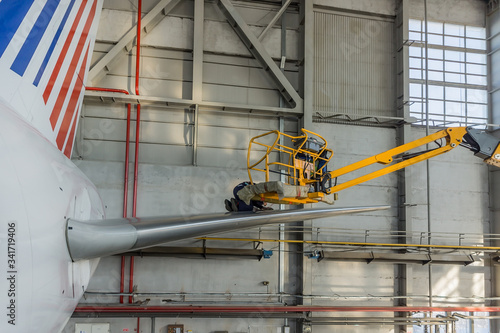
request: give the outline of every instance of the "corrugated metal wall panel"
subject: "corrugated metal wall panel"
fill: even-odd
[[[315,11],[314,99],[314,111],[329,114],[346,114],[380,116],[395,116],[394,67],[393,27],[394,23],[387,19],[349,16],[339,13],[320,11]]]

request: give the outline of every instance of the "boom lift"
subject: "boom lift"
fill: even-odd
[[[327,142],[322,136],[302,128],[302,135],[293,136],[277,131],[272,131],[255,137],[250,140],[248,151],[247,164],[250,184],[238,192],[238,196],[244,201],[257,200],[281,204],[303,204],[321,202],[334,203],[330,195],[353,186],[445,153],[460,145],[469,149],[477,156],[483,159],[485,163],[495,166],[500,167],[500,140],[482,130],[466,127],[448,128],[333,171],[328,171],[328,165],[333,155],[333,151],[327,147]],[[340,177],[375,164],[381,164],[382,168],[343,182],[338,181]],[[410,151],[434,142],[438,144],[436,148],[411,153]],[[253,175],[257,173],[265,173],[265,183],[255,183]],[[272,174],[281,177],[280,181],[271,181]]]

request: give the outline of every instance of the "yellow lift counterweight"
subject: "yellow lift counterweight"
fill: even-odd
[[[251,184],[248,189],[244,189],[253,199],[280,204],[303,204],[321,202],[333,203],[328,195],[392,172],[445,153],[460,145],[469,149],[477,156],[483,159],[485,163],[500,167],[500,140],[482,130],[465,127],[448,128],[333,171],[328,171],[328,165],[333,155],[333,151],[327,147],[327,142],[322,136],[302,128],[302,135],[293,136],[277,131],[268,132],[251,139],[249,144],[247,162],[248,173]],[[338,178],[347,174],[375,164],[381,164],[382,168],[342,183],[338,183]],[[255,184],[252,174],[257,172],[265,174],[265,183]],[[438,144],[436,148],[410,153],[410,151],[434,142]],[[285,176],[285,181],[271,182],[272,174]]]

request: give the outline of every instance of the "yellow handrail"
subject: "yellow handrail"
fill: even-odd
[[[247,166],[250,183],[254,183],[252,175],[252,171],[264,172],[266,181],[269,181],[271,171],[270,166],[282,166],[286,168],[288,179],[287,184],[298,185],[305,185],[317,181],[304,177],[305,168],[310,168],[310,165],[316,165],[317,162],[324,161],[324,164],[328,163],[334,152],[327,148],[327,141],[321,136],[309,130],[302,129],[302,135],[294,136],[274,130],[262,134],[254,137],[250,140],[249,145],[247,159]],[[253,145],[258,145],[266,148],[265,155],[253,163],[250,162]],[[273,152],[288,155],[288,163],[282,162],[270,162],[269,155]],[[316,152],[306,148],[306,144],[310,144],[309,137],[319,138],[320,141],[314,141],[322,148]],[[310,170],[309,178],[317,178],[317,176],[323,175],[324,166]],[[290,139],[294,143],[299,143],[296,147],[290,147],[278,142],[282,137]],[[267,144],[257,140],[273,134],[277,135],[272,144]],[[307,161],[300,167],[298,161]],[[330,153],[328,157],[322,154],[326,151]],[[265,162],[265,166],[257,167],[263,162]]]

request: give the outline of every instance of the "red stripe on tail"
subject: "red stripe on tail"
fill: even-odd
[[[79,114],[79,107],[73,118],[73,124],[70,131],[68,140],[66,146],[64,150],[64,155],[69,158],[71,158],[72,146],[73,146],[75,133],[76,125]]]
[[[81,4],[72,26],[67,37],[64,45],[53,71],[51,75],[47,86],[44,91],[43,98],[46,105],[58,75],[64,61],[67,53],[72,41],[74,34],[77,29],[79,23],[84,10],[86,6],[87,0],[83,0]]]
[[[50,120],[53,130],[56,125],[70,86],[79,60],[84,46],[87,39],[88,33],[92,24],[96,9],[97,1],[95,1],[89,14],[88,18],[81,36],[76,49],[67,73],[64,80],[62,87],[51,115]]]
[[[71,121],[75,112],[77,108],[77,104],[81,94],[87,61],[90,45],[89,45],[84,58],[80,68],[76,82],[63,118],[63,120],[56,139],[57,147],[62,150],[65,140],[70,129]]]

